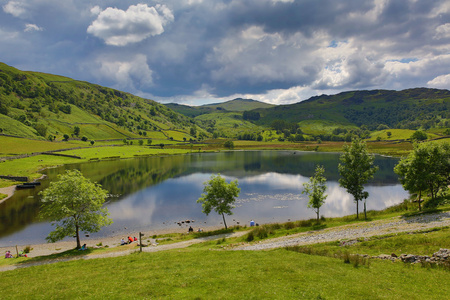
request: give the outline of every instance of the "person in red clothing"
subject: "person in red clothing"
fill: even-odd
[[[128,239],[128,243],[130,244],[134,241],[133,240],[129,235]]]

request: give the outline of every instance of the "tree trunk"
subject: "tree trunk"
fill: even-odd
[[[419,191],[418,204],[419,202],[419,211],[421,211],[421,191]]]
[[[366,200],[364,203],[364,214],[365,220],[367,220],[366,207]]]
[[[80,249],[81,247],[79,232],[79,228],[78,224],[74,225],[76,226],[76,235],[77,245],[77,249]]]
[[[359,219],[359,200],[356,200],[356,205],[357,203],[356,208],[357,212],[356,215],[356,219]]]
[[[223,222],[224,220],[225,229],[227,229],[227,226],[224,215],[222,212]]]
[[[319,208],[316,213],[317,213],[317,222],[319,222]]]

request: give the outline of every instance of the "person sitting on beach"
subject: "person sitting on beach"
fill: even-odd
[[[7,252],[6,250],[5,257],[6,258],[13,258],[13,257],[9,250]]]
[[[138,240],[135,236],[134,239],[133,237],[134,241],[138,241]]]
[[[193,232],[193,229],[191,225],[188,230],[189,233]]]
[[[255,226],[255,221],[253,220],[250,221],[250,225],[251,227]]]
[[[134,241],[133,240],[129,235],[128,239],[128,243],[130,244]]]
[[[202,228],[200,228],[199,227],[198,232],[203,232]]]
[[[87,246],[88,245],[84,244],[83,245],[79,250],[83,251],[86,250],[87,250]]]
[[[27,257],[27,254],[24,253],[23,250],[21,250],[18,255],[20,256],[18,257]]]
[[[123,237],[121,240],[121,245],[125,245],[126,243]]]

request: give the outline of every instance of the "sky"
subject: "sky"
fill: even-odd
[[[445,0],[194,0],[129,1],[123,0],[0,0],[0,61],[24,71],[36,71],[61,75],[113,88],[164,103],[177,103],[191,105],[222,102],[236,98],[252,99],[278,105],[296,103],[315,95],[336,94],[344,91],[381,89],[400,90],[417,87],[450,89],[450,2]]]

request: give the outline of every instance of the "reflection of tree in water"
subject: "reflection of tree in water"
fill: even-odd
[[[39,208],[39,201],[33,197],[35,190],[23,190],[19,191],[16,191],[14,196],[0,204],[0,237],[9,235],[10,234],[23,229],[27,224],[31,223],[37,219],[37,212]]]
[[[175,177],[184,176],[195,173],[215,173],[242,178],[249,175],[256,175],[271,172],[283,174],[299,174],[305,177],[313,176],[317,163],[325,166],[325,176],[330,181],[337,181],[339,177],[337,167],[339,160],[339,154],[290,151],[236,151],[230,152],[210,153],[161,157],[151,157],[131,159],[103,161],[80,164],[69,165],[46,170],[47,180],[42,181],[42,186],[32,190],[16,191],[15,195],[0,205],[0,238],[21,230],[28,225],[37,221],[37,217],[39,210],[39,197],[37,193],[48,185],[50,181],[55,180],[58,174],[64,173],[66,170],[77,169],[81,171],[85,177],[102,185],[111,195],[119,195],[108,200],[113,201],[118,201],[124,196]],[[381,185],[398,184],[398,179],[392,169],[398,161],[391,158],[376,156],[375,164],[379,166],[379,170],[370,184],[375,185]]]

